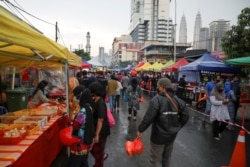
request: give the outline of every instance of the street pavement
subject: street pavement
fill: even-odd
[[[232,154],[236,143],[240,128],[236,126],[234,131],[225,130],[222,134],[222,137],[220,141],[214,140],[212,136],[212,128],[210,123],[204,124],[201,123],[201,118],[203,117],[202,112],[195,110],[190,104],[189,109],[190,118],[188,122],[179,132],[174,145],[174,149],[172,154],[171,167],[220,167],[224,165],[229,165]],[[137,128],[143,117],[149,104],[150,99],[151,98],[144,94],[144,101],[141,105],[140,111],[138,111],[137,119],[136,121],[127,119],[127,104],[120,99],[120,109],[119,113],[113,113],[116,120],[116,125],[111,130],[111,134],[108,138],[106,146],[106,151],[109,155],[108,159],[105,162],[105,167],[150,167],[149,159],[150,151],[150,136],[151,126],[143,133],[142,138],[144,145],[144,154],[129,157],[126,153],[125,148],[125,142],[128,140],[133,140],[136,136]],[[64,149],[50,167],[66,167],[67,156]],[[250,166],[250,135],[246,133],[245,140],[246,142],[247,166]],[[250,128],[250,118],[248,117],[245,121],[245,127],[249,132]],[[90,153],[89,158],[90,167],[92,167],[94,161],[92,156]],[[238,113],[237,120],[238,124],[241,124],[241,112]],[[237,156],[243,156],[242,154]]]

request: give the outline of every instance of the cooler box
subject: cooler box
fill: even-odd
[[[15,88],[17,89],[12,89],[6,90],[7,100],[7,107],[9,112],[17,111],[19,110],[26,109],[27,107],[28,99],[27,94],[27,90],[24,88]]]

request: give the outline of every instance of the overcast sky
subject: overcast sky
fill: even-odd
[[[22,13],[25,18],[38,29],[44,33],[44,35],[52,39],[55,39],[55,23],[58,22],[59,31],[60,31],[58,42],[70,49],[77,49],[80,47],[85,50],[87,32],[90,32],[91,37],[90,41],[91,45],[91,56],[98,56],[98,48],[101,46],[105,48],[107,54],[112,47],[112,42],[114,38],[128,33],[130,18],[130,0],[66,0],[8,0],[13,4],[22,8],[29,13],[45,21],[38,20]],[[188,31],[188,42],[192,42],[195,18],[198,11],[200,11],[202,19],[202,27],[208,27],[209,23],[214,20],[223,19],[231,21],[231,25],[236,24],[238,16],[243,8],[250,7],[250,0],[176,0],[177,10],[176,18],[177,24],[177,42],[178,40],[178,34],[181,17],[184,14],[186,18]],[[171,0],[170,15],[173,20],[175,20],[175,0]],[[1,0],[0,4],[15,13],[15,10],[11,9]],[[17,14],[23,19],[25,19],[19,15],[21,14]]]

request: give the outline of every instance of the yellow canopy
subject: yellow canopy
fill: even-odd
[[[148,63],[146,63],[142,66],[138,68],[135,68],[136,71],[146,71],[147,68],[151,66],[151,64],[147,62]]]
[[[72,53],[65,47],[57,43],[46,37],[40,32],[1,6],[0,7],[0,68],[5,67],[14,66],[17,71],[29,67],[33,66],[38,67],[51,67],[65,64],[65,61],[68,61],[69,65],[74,65],[81,66],[81,60],[76,55]]]
[[[163,65],[164,64],[156,62],[148,69],[151,71],[157,72],[161,72],[161,69]]]

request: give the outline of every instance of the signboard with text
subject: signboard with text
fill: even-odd
[[[211,77],[215,76],[219,76],[219,77],[221,81],[225,81],[227,78],[231,78],[236,74],[232,73],[220,72],[209,71],[203,70],[201,71],[200,72],[200,82],[205,83],[211,80]]]

